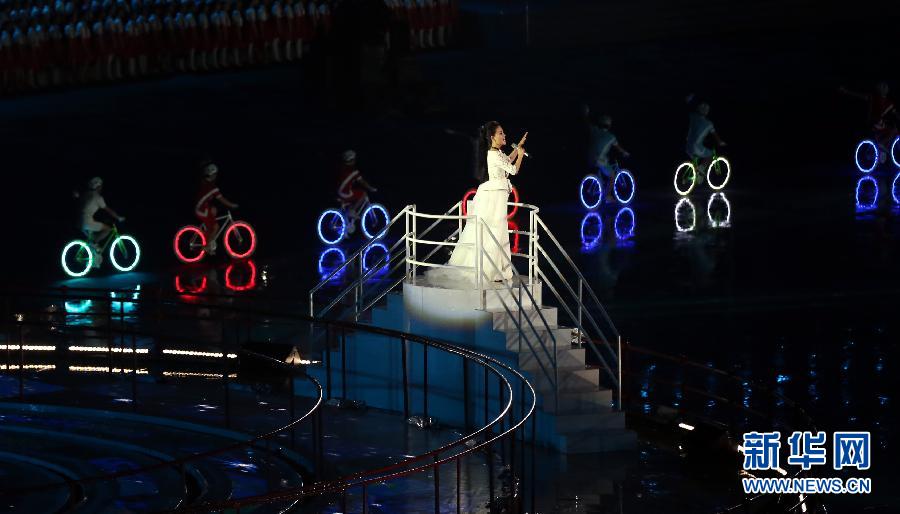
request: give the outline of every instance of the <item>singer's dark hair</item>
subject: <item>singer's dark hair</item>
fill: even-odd
[[[484,182],[488,178],[487,163],[487,153],[491,147],[491,139],[500,125],[498,121],[488,121],[480,127],[477,141],[476,156],[476,165],[475,176],[480,182]]]

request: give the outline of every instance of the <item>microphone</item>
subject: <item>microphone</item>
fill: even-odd
[[[513,149],[517,149],[518,148],[518,144],[516,143],[512,143],[511,146]],[[530,157],[530,155],[527,151],[523,153],[526,157]]]

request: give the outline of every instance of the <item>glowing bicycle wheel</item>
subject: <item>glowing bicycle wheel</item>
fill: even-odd
[[[730,172],[731,170],[729,161],[723,157],[716,157],[710,164],[707,171],[707,181],[711,189],[718,191],[724,188],[727,184],[730,178]]]
[[[244,221],[234,221],[225,232],[223,236],[224,243],[226,250],[231,257],[237,259],[243,259],[248,258],[254,254],[257,244],[257,240],[255,232],[251,225]]]
[[[621,170],[615,175],[613,191],[616,198],[621,204],[629,204],[634,197],[636,189],[635,181],[633,175],[627,170]]]
[[[115,269],[121,272],[128,272],[134,269],[137,265],[141,256],[141,252],[140,247],[137,242],[132,236],[126,235],[119,235],[110,245],[109,253],[110,261]]]
[[[690,162],[683,162],[676,170],[674,180],[674,186],[677,193],[682,196],[688,195],[693,190],[696,185],[697,173],[694,164]]]
[[[582,245],[584,249],[591,249],[597,246],[600,242],[602,238],[602,233],[603,227],[602,220],[599,214],[595,212],[590,212],[586,214],[581,223],[580,236],[581,234]]]
[[[676,203],[674,217],[676,230],[679,232],[692,232],[696,226],[696,208],[689,198],[682,198]]]
[[[339,210],[333,209],[328,209],[321,214],[317,223],[317,229],[320,240],[324,243],[329,245],[338,243],[346,236],[347,230],[347,222],[343,214]]]
[[[894,139],[891,148],[891,157],[893,164],[894,162],[895,167],[900,168],[900,135]]]
[[[864,173],[868,173],[872,171],[877,167],[879,160],[879,150],[877,144],[871,140],[863,140],[858,145],[855,152],[855,162],[858,169]]]
[[[183,227],[177,231],[173,241],[173,248],[177,258],[184,263],[194,263],[199,261],[205,256],[206,252],[205,248],[207,243],[205,234],[199,227],[189,225]]]
[[[363,213],[361,223],[363,232],[368,239],[375,239],[383,237],[387,231],[387,227],[390,222],[390,217],[386,208],[382,204],[373,203],[368,206]]]
[[[598,207],[602,200],[602,184],[598,176],[593,174],[587,174],[581,182],[579,190],[579,197],[583,206],[587,209],[594,209]]]
[[[72,277],[84,277],[90,270],[94,261],[93,251],[88,243],[80,240],[73,240],[66,245],[63,250],[61,256],[61,265],[65,273]]]

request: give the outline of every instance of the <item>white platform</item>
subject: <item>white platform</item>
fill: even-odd
[[[526,277],[515,278],[512,292],[505,285],[492,283],[483,291],[472,289],[455,289],[431,284],[420,275],[415,282],[404,282],[402,299],[407,327],[436,332],[453,339],[495,356],[509,355],[512,364],[526,375],[539,395],[540,417],[548,423],[547,429],[555,433],[552,445],[564,453],[586,453],[627,449],[635,447],[636,435],[625,428],[625,415],[612,408],[612,390],[600,386],[600,370],[595,367],[586,367],[586,349],[572,346],[572,328],[558,325],[557,307],[542,306],[542,284],[538,282],[528,286]],[[533,295],[534,303],[522,292],[522,310],[520,314],[516,298],[520,282]],[[485,295],[485,309],[481,308],[481,294]],[[556,372],[552,370],[555,352]]]

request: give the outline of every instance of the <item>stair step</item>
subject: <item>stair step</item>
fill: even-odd
[[[521,311],[521,321],[523,328],[529,326],[526,320],[530,320],[535,327],[542,326],[544,321],[550,326],[553,327],[557,325],[558,315],[558,311],[556,307],[541,307],[538,309],[527,309]],[[498,310],[491,310],[493,317],[493,330],[515,330],[519,319],[519,311],[514,311],[512,316],[504,309]],[[540,317],[543,316],[543,321]]]
[[[572,329],[567,327],[550,327],[549,331],[545,328],[535,324],[533,330],[529,325],[524,326],[520,341],[519,331],[515,329],[501,331],[506,335],[506,348],[511,351],[518,352],[521,347],[521,352],[530,353],[531,350],[528,344],[530,342],[535,351],[541,349],[541,342],[552,355],[555,340],[556,351],[571,348],[571,333]]]
[[[556,415],[575,414],[581,414],[595,412],[602,412],[602,409],[608,409],[612,403],[612,391],[608,389],[599,389],[587,392],[583,392],[579,391],[575,392],[561,391],[558,396],[558,407],[552,394],[542,395],[543,401],[540,408],[547,413]]]
[[[571,454],[584,453],[592,453],[612,451],[634,449],[637,445],[637,435],[635,432],[622,428],[621,429],[599,430],[590,430],[574,433],[565,434],[565,453]]]
[[[595,412],[575,414],[560,414],[555,417],[555,422],[557,430],[560,434],[574,433],[591,430],[600,430],[621,429],[625,429],[625,413],[613,410],[612,407],[605,407]]]
[[[560,393],[567,392],[591,392],[599,390],[599,370],[581,368],[579,369],[560,369],[558,375],[559,389]],[[552,381],[553,370],[549,367],[547,370],[551,377],[549,378],[542,372],[533,373],[533,383],[536,389],[543,394],[550,393],[554,390]]]
[[[557,366],[561,369],[576,369],[585,367],[585,362],[586,352],[584,348],[574,348],[570,347],[562,348],[557,347],[556,358]],[[552,363],[548,355],[542,350],[536,355],[529,351],[524,351],[519,354],[519,365],[520,369],[528,371],[538,371],[541,369],[539,363],[544,365],[547,369],[552,368]],[[554,354],[549,352],[551,356]]]
[[[513,311],[517,310],[518,291],[517,287],[513,287],[512,294],[508,288],[497,285],[496,289],[485,289],[485,310],[492,311],[504,311],[508,308]],[[533,310],[539,308],[542,304],[542,284],[537,282],[530,286],[525,286],[531,291],[534,301],[533,303],[526,292],[522,291],[522,304],[526,310]]]

